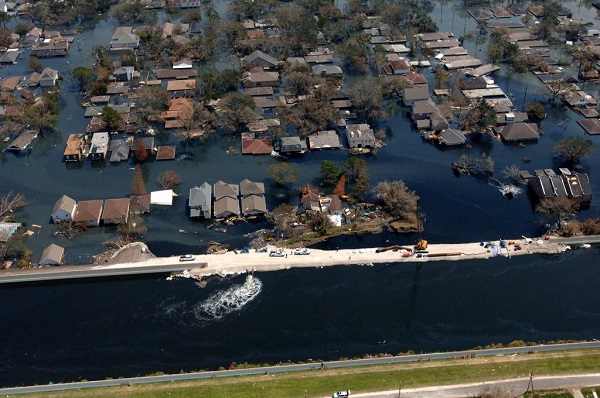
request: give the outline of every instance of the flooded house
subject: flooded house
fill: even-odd
[[[324,131],[319,131],[315,133],[308,134],[307,138],[308,142],[308,146],[309,150],[317,150],[334,149],[338,149],[342,147],[339,136],[336,131],[332,130],[326,130]]]
[[[88,200],[84,201],[78,201],[76,209],[73,215],[73,222],[84,225],[88,227],[99,226],[103,208],[103,200]]]
[[[348,147],[352,149],[359,148],[375,148],[375,138],[373,129],[367,124],[357,124],[353,125],[347,126],[346,133],[346,138],[348,143]]]
[[[241,64],[242,68],[247,69],[256,68],[269,69],[273,69],[277,68],[279,64],[277,59],[259,50],[257,50],[249,55],[241,59]]]
[[[106,225],[126,224],[129,218],[130,202],[130,198],[116,198],[105,200],[101,218],[102,222]]]
[[[214,218],[226,218],[240,215],[240,206],[238,197],[239,195],[239,189],[238,185],[232,184],[228,184],[220,180],[213,185],[214,201]]]
[[[190,217],[194,218],[201,217],[207,219],[211,219],[212,203],[212,189],[211,185],[205,182],[199,186],[195,186],[189,190],[189,195],[188,204],[190,213]]]
[[[51,218],[54,224],[67,221],[67,222],[72,221],[74,215],[77,207],[77,202],[73,199],[66,195],[62,195],[55,203],[51,214]]]
[[[536,170],[534,175],[529,180],[529,185],[539,199],[550,199],[558,197],[565,197],[573,200],[579,203],[585,204],[591,202],[592,198],[592,190],[589,178],[586,173],[578,172],[574,172],[566,168],[561,168],[558,175],[552,169]]]
[[[239,183],[240,189],[242,216],[255,216],[267,214],[264,183],[251,181],[247,179],[245,179]]]
[[[109,132],[95,132],[92,137],[89,155],[92,160],[97,160],[104,161],[107,156],[109,145]]]
[[[39,261],[38,262],[38,266],[59,266],[63,264],[65,255],[65,249],[59,245],[53,244],[48,245],[43,251]]]
[[[504,142],[516,142],[537,140],[539,137],[539,133],[537,124],[533,123],[514,123],[503,126],[498,126],[494,128],[495,133],[499,135]]]
[[[26,130],[20,134],[7,146],[6,150],[16,152],[20,152],[25,150],[29,148],[33,140],[38,136],[39,132],[38,130]]]
[[[63,160],[66,162],[81,162],[84,156],[85,138],[84,134],[80,133],[73,133],[68,136],[67,140],[66,147],[63,153]]]
[[[411,87],[405,88],[402,92],[402,98],[404,106],[411,106],[417,101],[426,100],[430,99],[429,89],[428,85],[421,84],[423,85],[418,85]]]

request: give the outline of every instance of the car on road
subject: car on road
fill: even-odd
[[[184,254],[186,255],[182,255],[179,257],[179,261],[191,261],[195,260],[195,256],[191,254]]]
[[[299,248],[294,251],[295,256],[296,255],[308,255],[310,254],[310,250],[307,248]]]
[[[281,249],[277,249],[279,250],[271,251],[269,254],[270,257],[285,257],[285,254],[283,250]]]
[[[351,393],[350,390],[342,390],[344,391],[340,391],[333,393],[332,398],[338,398],[345,397],[349,397]]]

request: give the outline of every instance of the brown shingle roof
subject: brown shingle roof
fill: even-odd
[[[116,198],[114,199],[108,199],[105,201],[104,208],[102,212],[101,220],[114,220],[121,219],[126,220],[129,212],[130,204],[130,198]]]
[[[176,147],[174,146],[159,146],[157,150],[156,156],[156,160],[171,160],[175,158],[176,152]]]
[[[73,221],[78,222],[98,221],[102,212],[103,202],[102,200],[89,200],[87,201],[80,201],[77,205],[75,213],[73,216]]]

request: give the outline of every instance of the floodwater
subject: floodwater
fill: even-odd
[[[459,262],[295,270],[255,275],[261,288],[246,286],[244,276],[224,280],[212,279],[204,290],[188,280],[167,281],[162,277],[153,277],[0,287],[0,318],[4,327],[0,343],[0,386],[149,374],[156,371],[171,372],[227,366],[234,361],[255,363],[362,356],[367,353],[463,349],[498,342],[597,338],[600,328],[600,308],[594,283],[600,276],[596,263],[597,249],[570,252],[558,257],[535,256]],[[493,156],[497,178],[502,179],[502,170],[511,163],[528,170],[559,167],[552,155],[553,143],[564,137],[583,134],[576,121],[581,116],[570,110],[551,108],[542,124],[545,133],[538,142],[519,147],[490,140],[475,141],[472,148],[441,149],[423,141],[407,119],[407,110],[397,106],[391,116],[381,121],[380,128],[390,127],[393,132],[376,156],[368,156],[371,182],[401,179],[421,196],[421,211],[426,214],[424,237],[433,242],[479,241],[541,234],[540,217],[534,213],[527,193],[507,200],[496,188],[477,178],[454,175],[449,164],[464,154],[475,157],[483,153]],[[64,193],[77,200],[125,197],[130,191],[134,164],[96,166],[87,161],[77,168],[60,162],[67,135],[85,130],[82,102],[67,75],[71,69],[88,63],[91,46],[108,43],[116,22],[109,19],[78,36],[81,52],[74,43],[68,59],[42,60],[63,76],[59,133],[37,137],[30,155],[1,154],[0,160],[0,185],[2,193],[12,190],[24,193],[31,204],[18,216],[29,224],[42,224],[41,234],[27,241],[37,260],[48,243],[66,246],[68,264],[88,263],[111,235],[111,228],[92,228],[73,240],[54,237],[49,215],[56,200]],[[224,233],[206,228],[207,222],[191,222],[185,214],[188,189],[205,181],[238,183],[245,178],[265,182],[269,209],[283,202],[296,203],[295,187],[315,180],[321,160],[330,159],[341,163],[349,156],[343,151],[312,153],[289,161],[298,168],[298,182],[287,189],[276,188],[266,176],[265,167],[279,160],[268,157],[252,157],[225,153],[229,147],[239,148],[239,138],[215,135],[204,143],[185,146],[178,143],[177,153],[187,157],[179,161],[149,162],[142,166],[148,190],[159,189],[154,180],[161,171],[174,168],[183,178],[172,207],[154,207],[144,221],[149,230],[144,239],[157,256],[202,252],[212,239],[240,248],[249,240],[242,235],[265,226],[263,222],[237,223]],[[532,75],[500,71],[494,79],[518,106],[544,98],[538,82]],[[319,248],[380,246],[389,244],[412,244],[417,234],[397,235],[386,232],[374,236],[340,237],[323,244]],[[455,11],[452,2],[441,8],[438,2],[432,14],[442,31],[453,30],[457,36],[474,28],[476,22]],[[600,186],[598,151],[580,167],[589,173],[593,189]],[[19,63],[0,70],[1,77],[23,73],[27,53]],[[579,17],[595,19],[595,10],[577,9],[577,2],[565,2]],[[591,207],[581,213],[580,218],[599,217],[599,201],[593,201]],[[160,144],[176,143],[176,138],[160,133],[156,138]],[[597,95],[598,87],[586,83],[587,92]],[[475,44],[468,41],[464,44],[474,54]]]

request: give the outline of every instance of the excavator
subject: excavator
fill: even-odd
[[[428,244],[427,240],[421,239],[419,240],[418,240],[415,246],[415,250],[426,250],[428,245]]]

